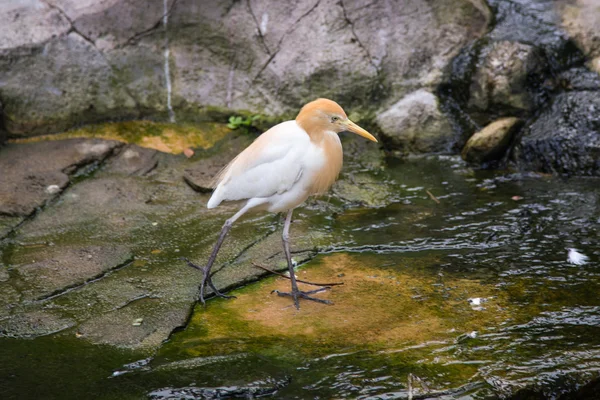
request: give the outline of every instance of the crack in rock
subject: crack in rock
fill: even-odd
[[[358,45],[364,52],[367,58],[367,61],[372,65],[375,70],[377,75],[381,73],[378,65],[374,62],[372,57],[369,51],[359,38],[355,30],[354,23],[348,16],[346,8],[343,0],[339,0],[341,1],[339,3],[341,7],[343,12],[343,16],[345,20],[350,27],[352,34]]]

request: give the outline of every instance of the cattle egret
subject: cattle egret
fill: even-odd
[[[348,119],[344,111],[336,102],[326,99],[318,99],[305,105],[295,119],[278,124],[262,134],[256,140],[229,163],[215,178],[215,189],[207,204],[208,209],[216,208],[221,202],[247,200],[238,212],[226,221],[205,267],[193,266],[203,271],[203,278],[200,288],[200,300],[205,304],[204,295],[206,284],[212,289],[215,295],[225,298],[231,298],[217,290],[211,279],[211,269],[220,248],[233,223],[248,211],[265,210],[272,212],[287,212],[282,236],[284,250],[287,261],[291,283],[291,293],[277,293],[292,297],[297,308],[299,308],[299,298],[325,303],[329,302],[308,296],[313,292],[303,292],[298,289],[290,253],[289,232],[293,210],[310,196],[326,192],[337,178],[342,166],[343,153],[338,133],[344,131],[351,131],[372,141],[378,142],[374,136]]]

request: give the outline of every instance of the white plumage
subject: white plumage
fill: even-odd
[[[308,133],[293,120],[281,123],[273,127],[261,135],[247,148],[234,159],[222,172],[215,190],[207,204],[208,209],[216,207],[223,201],[249,200],[248,204],[253,208],[261,206],[270,212],[281,212],[295,207],[305,201],[310,194],[310,187],[314,176],[327,161],[323,149],[312,142]],[[338,134],[334,132],[326,132],[338,142],[341,150]]]

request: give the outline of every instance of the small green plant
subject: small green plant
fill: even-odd
[[[233,130],[241,128],[248,130],[253,127],[253,123],[262,117],[259,115],[253,115],[245,117],[241,116],[230,116],[228,121],[230,122],[226,125]]]

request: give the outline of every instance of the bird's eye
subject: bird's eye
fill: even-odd
[[[335,116],[334,115],[331,119],[331,122],[334,123],[339,120],[339,117]]]

